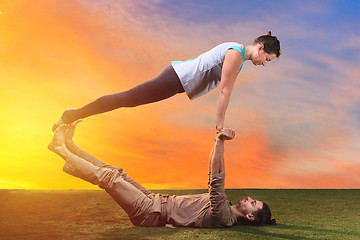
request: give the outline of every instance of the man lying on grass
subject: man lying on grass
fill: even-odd
[[[67,173],[96,185],[105,190],[126,212],[134,225],[152,227],[158,226],[177,227],[196,227],[200,228],[227,227],[237,224],[252,224],[256,225],[271,224],[275,224],[275,220],[271,218],[271,213],[268,205],[260,201],[254,200],[249,197],[238,201],[236,205],[231,205],[227,199],[224,187],[225,176],[224,157],[224,141],[233,139],[236,133],[231,129],[225,129],[217,135],[210,157],[209,168],[209,172],[208,193],[192,195],[174,196],[155,194],[143,187],[126,174],[121,167],[116,168],[101,161],[78,147],[72,140],[76,125],[80,121],[76,121],[70,125],[62,125],[57,128],[52,141],[49,145],[49,149],[59,155],[66,161],[63,170]]]

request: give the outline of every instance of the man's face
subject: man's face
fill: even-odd
[[[251,214],[256,211],[261,210],[263,207],[263,202],[251,199],[250,197],[245,197],[247,198],[238,201],[236,205],[236,208],[244,214],[244,215]]]

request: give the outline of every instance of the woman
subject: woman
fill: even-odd
[[[137,86],[129,90],[122,92],[103,96],[79,109],[67,109],[59,120],[53,125],[53,131],[60,125],[64,123],[71,123],[79,119],[101,113],[106,112],[122,107],[133,107],[166,99],[179,93],[186,92],[187,96],[192,100],[207,93],[219,85],[221,80],[220,91],[216,115],[216,131],[221,132],[223,128],[224,120],[226,111],[235,80],[243,65],[244,61],[251,60],[254,65],[266,65],[266,63],[280,56],[280,42],[275,36],[271,36],[271,32],[267,32],[269,34],[260,36],[254,40],[253,44],[245,47],[241,44],[233,42],[223,43],[193,59],[186,61],[173,61],[160,75]]]

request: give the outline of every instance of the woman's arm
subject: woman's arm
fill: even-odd
[[[220,132],[223,128],[225,115],[226,111],[230,98],[231,93],[237,76],[239,72],[238,70],[241,65],[242,61],[242,54],[238,51],[233,49],[229,49],[225,55],[225,59],[223,64],[221,80],[220,89],[217,108],[216,119],[216,129]]]

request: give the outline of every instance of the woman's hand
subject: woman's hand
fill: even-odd
[[[216,135],[217,134],[223,131],[223,128],[218,126],[217,124],[215,127],[216,131]]]
[[[233,129],[229,128],[224,128],[219,134],[218,132],[218,136],[221,140],[225,141],[226,140],[230,140],[234,138],[235,136],[235,131]]]

